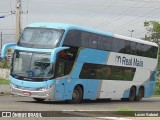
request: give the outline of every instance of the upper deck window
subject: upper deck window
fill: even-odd
[[[29,28],[25,28],[21,36],[19,44],[20,46],[40,48],[53,48],[57,46],[60,41],[63,34],[63,30],[58,29],[46,28],[35,28],[27,27]]]

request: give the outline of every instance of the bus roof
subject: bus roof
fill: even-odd
[[[76,30],[80,30],[89,32],[103,35],[117,38],[126,40],[140,43],[145,44],[146,44],[158,47],[159,46],[155,43],[139,39],[129,37],[121,35],[115,34],[108,32],[106,32],[98,30],[92,29],[85,27],[80,26],[71,24],[59,23],[33,23],[27,26],[28,27],[41,27],[50,28],[63,29],[67,31],[70,30],[74,29]]]

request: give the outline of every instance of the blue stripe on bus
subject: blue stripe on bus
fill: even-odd
[[[157,72],[157,67],[156,67],[152,74],[150,78],[150,80],[146,81],[144,84],[145,94],[144,92],[144,97],[149,97],[153,96],[155,91],[156,84],[155,80],[156,82]]]
[[[108,58],[108,52],[106,51],[94,50],[86,48],[85,49],[81,49],[80,51],[76,62],[70,75],[66,77],[65,90],[65,94],[64,99],[72,99],[72,95],[74,87],[78,84],[82,85],[84,88],[84,92],[83,99],[96,99],[96,97],[99,91],[97,91],[101,88],[99,88],[100,80],[86,79],[80,79],[79,76],[82,69],[83,64],[87,62],[89,63],[102,64],[106,64],[106,62]],[[90,61],[91,59],[92,61],[92,62]]]
[[[154,95],[156,83],[155,81],[148,81],[144,84],[145,94],[144,92],[144,97],[150,97]]]
[[[90,59],[92,59],[92,63],[106,64],[107,56],[108,55],[106,51],[94,50],[94,51],[90,49],[87,48],[79,50],[79,54],[76,63],[74,65],[72,72],[65,78],[57,78],[58,83],[56,84],[55,95],[55,99],[58,100],[71,100],[72,98],[73,91],[76,85],[82,85],[84,89],[83,94],[84,92],[83,99],[96,99],[97,93],[98,95],[99,85],[100,81],[99,80],[83,79],[79,79],[79,76],[82,69],[83,64],[87,62],[90,62]],[[65,90],[63,91],[63,87],[62,84],[65,80]],[[95,54],[97,56],[98,54],[98,57],[95,58]],[[65,91],[65,93],[63,93],[64,91]],[[87,56],[84,56],[85,55]],[[64,94],[64,97],[63,95]]]
[[[17,79],[12,77],[11,75],[10,78],[11,83],[13,83],[15,85],[22,87],[35,88],[39,88],[47,86],[50,86],[55,83],[55,80],[51,79],[53,80],[51,80],[39,82],[28,81],[20,80]]]
[[[108,52],[107,51],[103,51],[94,49],[84,48],[84,50],[83,48],[79,54],[78,59],[79,62],[85,63],[83,62],[89,63],[102,64],[106,64],[106,63],[108,56]]]

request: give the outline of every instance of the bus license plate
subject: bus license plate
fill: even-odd
[[[27,91],[23,92],[23,95],[28,96],[32,95],[31,94],[30,92],[25,92]]]

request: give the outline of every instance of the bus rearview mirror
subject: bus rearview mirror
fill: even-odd
[[[3,45],[1,53],[1,57],[2,59],[6,57],[6,53],[8,48],[15,46],[17,45],[14,43],[9,43],[11,44],[7,44]]]
[[[55,63],[57,53],[63,50],[68,49],[70,48],[68,47],[57,47],[59,48],[54,48],[52,52],[51,51],[50,63],[53,63],[51,64]]]

